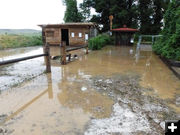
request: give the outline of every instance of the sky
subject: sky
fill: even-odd
[[[65,12],[66,7],[63,5],[62,0],[0,0],[0,29],[39,29],[40,31],[40,27],[36,26],[39,24],[52,24],[63,23],[64,12]],[[77,0],[78,2],[79,3],[83,1],[84,0]]]

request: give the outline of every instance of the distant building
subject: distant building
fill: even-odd
[[[139,31],[139,30],[131,28],[127,28],[125,24],[123,27],[124,28],[119,28],[113,29],[111,30],[115,36],[115,44],[118,45],[131,45],[133,40],[135,40],[133,38],[133,34]]]
[[[66,44],[72,46],[78,46],[85,45],[85,44],[88,39],[97,35],[97,31],[94,23],[66,23],[62,24],[56,24],[38,25],[44,30],[41,32],[45,32],[42,34],[44,34],[46,41],[47,42],[51,45],[58,45],[62,42],[60,41],[66,41]]]

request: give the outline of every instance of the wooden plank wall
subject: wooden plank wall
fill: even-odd
[[[82,29],[78,28],[70,28],[69,31],[69,41],[70,45],[77,45],[75,46],[80,45],[85,45],[85,34],[89,34],[89,29],[85,28],[80,28]],[[72,37],[71,34],[72,32],[76,34],[74,36],[76,37]],[[79,33],[82,33],[82,37],[79,37]]]
[[[45,32],[46,30],[46,39],[48,43],[53,44],[60,44],[61,42],[61,29],[59,28],[46,28]],[[47,34],[48,31],[54,31],[54,37],[48,37]]]
[[[73,46],[85,45],[85,34],[88,34],[90,37],[89,32],[90,31],[89,28],[70,28],[64,27],[66,28],[62,28],[63,29],[68,29],[69,31],[69,44]],[[52,45],[57,45],[61,43],[61,33],[61,28],[49,28],[45,28],[45,34],[47,42],[51,44]],[[54,31],[54,37],[48,37],[47,34],[48,31]],[[75,34],[73,38],[71,35],[72,31]],[[79,37],[79,33],[82,33],[82,37]]]

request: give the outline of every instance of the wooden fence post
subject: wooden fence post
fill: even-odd
[[[71,54],[69,54],[68,56],[68,60],[70,63],[71,59]]]
[[[66,64],[66,43],[67,42],[63,41],[61,43],[61,49],[60,47],[61,51],[62,59],[61,60],[61,64],[64,65]]]
[[[88,45],[86,48],[86,54],[88,54]]]
[[[88,42],[86,40],[86,46],[87,44],[86,49],[86,54],[88,54]]]
[[[45,58],[44,56],[45,60],[46,66],[46,71],[47,73],[51,72],[51,67],[50,54],[50,50],[49,45],[50,44],[46,43],[43,49],[44,50],[44,54],[46,54]]]

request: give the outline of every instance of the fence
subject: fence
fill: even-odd
[[[152,38],[152,46],[154,44],[155,40],[155,38],[161,37],[163,35],[140,35],[138,40],[137,47],[138,48],[140,48],[140,46],[142,42],[143,37],[145,38],[149,37],[147,38]]]
[[[46,43],[43,49],[44,53],[42,54],[41,54],[30,56],[20,58],[8,60],[2,61],[0,62],[0,66],[10,64],[17,63],[18,62],[32,59],[44,56],[46,65],[46,72],[51,72],[51,67],[50,56],[50,52],[49,45],[50,44]]]
[[[51,72],[51,67],[50,54],[50,50],[49,43],[45,43],[44,47],[43,48],[44,53],[42,54],[41,54],[30,56],[20,58],[8,60],[2,61],[0,62],[0,66],[10,64],[16,63],[18,62],[32,59],[44,56],[46,65],[46,72]],[[69,62],[71,58],[71,54],[67,55],[67,51],[68,52],[84,48],[86,48],[86,54],[88,54],[88,45],[86,45],[78,47],[74,47],[68,48],[66,50],[66,42],[62,42],[60,45],[60,51],[62,52],[60,52],[62,55],[61,64],[65,65],[66,63],[66,56],[70,57],[69,58]]]

